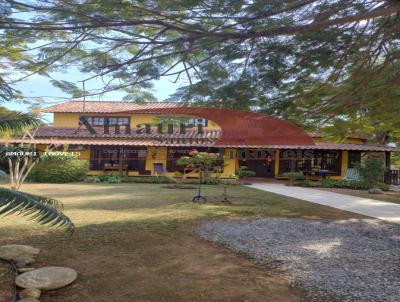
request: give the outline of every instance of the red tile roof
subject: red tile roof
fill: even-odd
[[[51,137],[54,138],[153,138],[157,137],[180,138],[206,138],[218,139],[221,135],[221,130],[204,130],[202,134],[198,133],[197,128],[194,128],[197,130],[186,129],[186,134],[180,134],[178,130],[174,130],[172,134],[165,133],[163,134],[159,134],[156,129],[151,129],[151,134],[144,133],[136,134],[136,129],[132,129],[130,134],[126,134],[122,126],[119,134],[115,134],[115,128],[110,126],[110,133],[108,134],[104,133],[104,129],[101,127],[96,127],[95,129],[97,133],[92,135],[83,125],[81,128],[66,128],[46,126],[41,126],[35,133],[35,138]]]
[[[313,145],[314,143],[311,137],[300,128],[289,122],[282,120],[263,114],[237,110],[215,108],[195,107],[185,107],[175,103],[152,103],[141,105],[125,102],[92,102],[70,101],[45,109],[44,112],[69,112],[82,113],[80,112],[103,113],[138,114],[178,114],[202,117],[210,120],[218,124],[222,130],[219,140],[219,144],[246,144],[253,145],[284,144],[294,144]]]
[[[130,102],[114,101],[87,101],[85,102],[81,101],[75,100],[73,101],[69,101],[59,104],[45,108],[41,111],[48,113],[115,113],[139,109],[171,108],[179,106],[177,103],[157,102],[148,103],[144,104],[138,104]]]
[[[230,145],[218,146],[225,147],[248,148],[255,148],[278,149],[286,149],[319,150],[338,150],[361,151],[367,151],[386,152],[384,151],[393,152],[400,152],[400,148],[391,147],[382,145],[358,144],[343,143],[327,142],[316,142],[315,145],[284,145],[286,144],[278,145]]]
[[[139,109],[124,112],[125,114],[134,113],[140,113],[144,114],[148,113],[157,114],[178,114],[203,117],[216,123],[220,126],[222,133],[221,137],[217,143],[223,145],[227,144],[238,145],[244,144],[247,145],[259,145],[282,144],[295,145],[299,144],[306,145],[314,145],[314,142],[310,136],[299,127],[287,121],[275,118],[271,116],[259,113],[238,110],[217,108],[195,107],[185,107],[182,106],[174,108],[168,107],[163,108]]]
[[[108,146],[106,145],[125,146],[174,146],[178,147],[189,146],[194,148],[197,147],[214,147],[214,144],[211,142],[204,141],[195,144],[185,143],[158,142],[152,139],[145,138],[127,139],[99,138],[86,139],[82,138],[36,138],[32,140],[28,138],[24,139],[20,138],[4,139],[0,139],[0,143],[13,143],[17,144],[22,143],[34,145],[34,144],[39,145],[41,144],[46,145],[50,144],[57,145],[91,145],[101,145]]]
[[[94,137],[90,138],[86,137],[40,137],[35,139],[25,138],[27,139],[18,138],[0,139],[0,143],[20,143],[43,144],[51,144],[62,145],[66,144],[73,145],[109,145],[132,146],[160,146],[191,147],[201,147],[205,146],[212,147],[230,148],[277,149],[286,149],[331,150],[367,151],[384,152],[400,152],[400,148],[396,148],[392,147],[375,145],[359,144],[336,143],[332,142],[318,142],[314,145],[233,145],[223,145],[216,143],[204,141],[200,143],[185,143],[159,142],[150,137],[137,138],[122,137],[124,138],[98,137]]]

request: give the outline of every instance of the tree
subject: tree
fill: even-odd
[[[128,99],[142,101],[152,97],[143,93],[151,87],[151,82],[164,76],[173,77],[175,81],[185,79],[189,84],[173,96],[182,101],[221,107],[257,110],[293,120],[306,126],[334,125],[336,117],[346,121],[367,117],[371,124],[377,123],[370,114],[382,100],[374,97],[397,89],[400,76],[394,69],[389,73],[390,66],[399,66],[399,35],[400,3],[396,0],[331,0],[250,1],[246,0],[175,0],[153,1],[125,0],[118,1],[60,0],[15,1],[5,0],[8,6],[0,25],[5,35],[1,38],[19,59],[12,63],[22,71],[21,80],[33,74],[49,75],[55,71],[62,71],[77,66],[88,75],[85,81],[102,78],[104,85],[99,89],[87,91],[88,96],[100,95],[118,89],[127,89]],[[63,80],[52,80],[53,84],[76,97],[82,96],[80,85]],[[365,84],[384,80],[385,85],[370,86],[368,95],[361,97]],[[393,124],[388,124],[386,132],[396,128]],[[387,98],[390,108],[395,101]]]
[[[221,172],[221,169],[223,169],[223,157],[218,153],[200,152],[194,149],[188,154],[191,156],[183,156],[177,160],[177,164],[190,168],[199,173],[200,178],[209,177],[212,172]]]
[[[33,149],[28,146],[10,147],[12,146],[3,146],[0,151],[0,156],[8,161],[10,167],[11,189],[0,187],[0,215],[4,215],[17,214],[25,216],[41,224],[47,224],[51,226],[61,226],[65,227],[69,230],[73,230],[74,226],[70,219],[62,213],[62,204],[58,201],[54,199],[42,196],[35,195],[19,191],[20,186],[24,181],[29,172],[38,160],[37,150]],[[22,130],[40,125],[41,121],[36,117],[28,114],[24,114],[7,110],[3,108],[0,111],[0,131],[4,134],[5,131]]]
[[[201,190],[202,185],[204,178],[209,178],[212,172],[222,172],[224,164],[223,163],[223,156],[218,153],[200,152],[194,149],[189,153],[189,156],[183,156],[177,160],[177,164],[191,168],[193,172],[199,173],[199,183],[198,194],[193,197],[192,201],[195,202],[202,200],[205,202],[208,201],[206,197],[202,195]]]
[[[382,158],[368,157],[364,162],[359,168],[360,174],[363,180],[367,182],[369,186],[369,188],[373,188],[377,183],[381,183],[383,182],[385,169],[384,162]]]
[[[9,167],[11,187],[12,190],[18,191],[28,175],[32,169],[39,160],[39,155],[35,149],[29,147],[23,146],[6,146],[0,149],[0,157],[7,160]]]

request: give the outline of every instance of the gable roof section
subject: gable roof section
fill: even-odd
[[[194,107],[181,107],[147,108],[143,108],[125,112],[123,113],[164,114],[180,114],[206,118],[218,124],[222,131],[221,136],[217,143],[219,145],[272,145],[276,144],[283,145],[315,145],[313,139],[303,130],[297,126],[287,121],[278,119],[268,115],[257,113],[237,110],[216,108]]]
[[[203,130],[203,133],[198,133],[197,128],[187,129],[185,134],[181,134],[180,131],[175,129],[172,134],[164,133],[162,134],[158,133],[157,129],[151,129],[151,133],[136,133],[135,128],[129,134],[124,132],[124,127],[121,128],[119,133],[115,133],[115,128],[110,126],[109,133],[104,133],[104,129],[101,127],[95,127],[96,134],[92,134],[83,126],[78,129],[76,128],[70,128],[46,126],[41,126],[35,133],[34,137],[37,138],[87,138],[91,139],[98,138],[122,138],[126,139],[137,138],[143,138],[154,139],[155,137],[170,138],[204,138],[217,139],[221,137],[221,130]]]
[[[140,109],[172,108],[180,105],[176,103],[157,102],[142,104],[138,104],[130,102],[110,101],[87,101],[85,102],[77,100],[72,100],[74,101],[69,101],[45,108],[41,111],[48,113],[114,113],[118,113],[122,111],[126,111]]]
[[[272,145],[276,144],[295,145],[314,145],[314,141],[305,131],[293,124],[264,114],[237,110],[216,108],[196,107],[185,107],[177,103],[150,103],[142,105],[128,102],[94,102],[70,101],[47,108],[43,112],[96,113],[144,114],[180,114],[194,116],[208,119],[218,124],[222,131],[220,137],[216,143],[220,145]]]

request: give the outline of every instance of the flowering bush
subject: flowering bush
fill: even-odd
[[[198,169],[199,172],[207,173],[217,171],[223,170],[223,157],[218,153],[200,152],[196,150],[192,150],[189,154],[191,156],[184,156],[177,160],[177,164],[191,168]]]

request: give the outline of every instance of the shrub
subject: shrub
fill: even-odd
[[[183,173],[178,171],[174,171],[176,172],[173,172],[173,176],[176,177],[182,177],[183,175]]]
[[[88,166],[88,161],[84,160],[79,160],[76,154],[66,154],[47,156],[42,157],[38,164],[35,165],[28,177],[29,180],[31,181],[43,183],[62,183],[75,182],[84,180],[86,174],[89,170]]]
[[[104,175],[99,175],[91,177],[87,179],[88,182],[97,183],[121,183],[122,181],[122,179],[120,175],[114,174],[102,174]]]
[[[381,183],[383,180],[385,169],[383,159],[374,157],[370,157],[365,160],[363,164],[358,167],[362,179],[369,184],[369,188],[373,188],[376,183]]]
[[[299,180],[301,181],[296,181],[294,184],[294,185],[304,187],[317,187],[319,186],[319,182],[308,180]]]
[[[205,185],[222,185],[220,184],[229,185],[236,185],[239,183],[235,180],[237,179],[229,179],[211,178],[206,178],[208,179],[203,179],[201,183]],[[182,181],[183,184],[199,184],[199,179],[187,179]]]
[[[175,181],[165,176],[161,176],[157,177],[153,176],[147,176],[145,177],[128,177],[123,179],[124,182],[133,183],[157,183],[162,184],[175,183]]]
[[[388,184],[382,183],[375,183],[374,186],[374,188],[381,189],[379,190],[385,191],[389,191],[390,187]]]
[[[252,177],[256,176],[256,172],[251,170],[249,170],[247,166],[240,166],[239,169],[238,174],[239,178],[248,177]]]
[[[339,180],[327,179],[324,179],[320,180],[320,185],[321,187],[330,188],[340,188],[344,186],[344,180]]]
[[[330,188],[344,188],[361,190],[365,190],[369,188],[369,184],[364,181],[350,180],[338,180],[328,179],[324,179],[320,181],[320,185],[321,187]]]
[[[220,179],[216,178],[204,178],[206,179],[202,179],[201,183],[207,185],[218,185],[223,183],[224,182]],[[199,184],[199,179],[187,179],[182,181],[183,184]]]
[[[305,178],[304,174],[301,172],[285,172],[287,173],[283,173],[282,176],[287,177],[291,182],[304,180]]]

